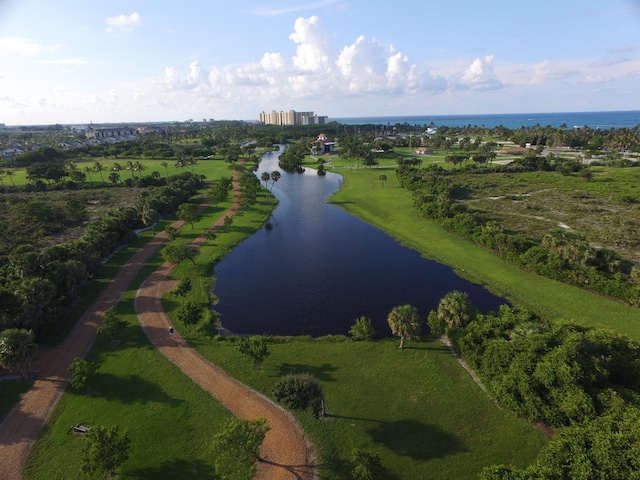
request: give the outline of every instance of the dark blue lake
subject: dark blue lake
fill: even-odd
[[[223,327],[235,333],[320,336],[328,334],[346,334],[356,318],[365,316],[371,319],[378,336],[392,336],[385,318],[394,306],[409,303],[417,307],[420,315],[425,319],[431,309],[436,309],[441,297],[455,289],[467,292],[473,304],[483,312],[497,309],[506,301],[489,293],[483,286],[471,283],[458,277],[451,268],[423,258],[416,251],[403,247],[383,232],[352,216],[326,200],[341,185],[342,177],[332,172],[323,177],[317,175],[315,170],[308,169],[303,173],[284,173],[272,190],[280,202],[273,214],[272,229],[262,229],[239,245],[215,267],[216,284],[214,293],[220,299],[215,311],[220,313]],[[278,170],[278,151],[264,155],[257,174]]]

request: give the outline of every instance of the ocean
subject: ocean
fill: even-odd
[[[414,126],[444,126],[455,127],[474,126],[491,128],[501,126],[511,129],[524,127],[545,126],[573,128],[588,127],[594,129],[632,128],[640,124],[640,111],[615,111],[611,112],[584,112],[501,114],[469,115],[433,115],[399,116],[353,117],[334,118],[330,117],[329,120],[348,125],[364,125],[368,124],[383,125],[407,124]]]

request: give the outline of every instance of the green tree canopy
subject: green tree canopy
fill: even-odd
[[[219,433],[214,436],[212,445],[215,456],[215,466],[216,472],[222,479],[241,479],[252,478],[255,471],[255,461],[262,461],[260,454],[260,448],[269,429],[266,419],[245,420],[236,418],[229,421]]]
[[[98,425],[91,428],[85,439],[85,444],[82,449],[82,470],[87,473],[102,472],[109,476],[113,476],[117,468],[129,458],[128,452],[130,445],[130,441],[127,431],[120,435],[118,426],[107,427]]]
[[[419,335],[421,330],[421,323],[416,308],[408,304],[394,307],[387,317],[388,323],[394,336],[399,336],[401,340],[399,348],[404,348],[405,340]]]

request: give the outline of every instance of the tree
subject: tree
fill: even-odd
[[[30,361],[37,348],[32,330],[11,328],[5,330],[0,333],[0,364],[9,370],[18,369],[26,379],[30,366]]]
[[[68,369],[72,374],[70,381],[70,385],[75,389],[82,392],[86,391],[90,380],[95,374],[99,368],[98,364],[91,362],[77,356],[70,365]]]
[[[109,476],[113,476],[117,468],[129,458],[128,452],[130,445],[130,441],[127,431],[120,435],[118,425],[111,426],[113,427],[95,426],[90,429],[85,438],[86,442],[82,449],[82,459],[83,461],[82,470],[87,473],[92,473],[98,471],[103,472]]]
[[[378,177],[378,178],[381,182],[381,186],[384,187],[385,182],[387,181],[387,176],[383,174]]]
[[[232,179],[228,177],[221,177],[219,181],[212,186],[207,193],[207,197],[211,203],[212,203],[216,206],[220,203],[226,201],[228,198],[230,190],[233,188]]]
[[[187,293],[191,291],[192,287],[192,283],[190,278],[186,277],[181,280],[176,288],[173,293],[179,296],[183,297],[187,295]]]
[[[97,332],[98,334],[113,338],[128,325],[127,321],[117,316],[116,312],[114,307],[110,307],[103,313],[101,326],[98,328]]]
[[[160,219],[161,217],[159,212],[152,208],[148,207],[144,207],[142,211],[141,217],[142,221],[147,227],[151,226],[154,236],[156,232],[155,228],[156,224]]]
[[[109,181],[114,184],[118,183],[120,180],[120,176],[119,174],[115,172],[111,172],[108,176]]]
[[[418,316],[417,310],[414,306],[407,304],[401,306],[397,306],[392,309],[387,318],[388,323],[394,335],[399,336],[401,340],[399,348],[404,349],[405,340],[411,338],[420,334],[421,329],[420,320]]]
[[[229,479],[252,478],[255,471],[255,461],[261,462],[260,449],[269,428],[266,419],[245,420],[236,418],[229,421],[220,432],[215,435],[212,444],[213,449],[216,455],[215,464],[216,473],[223,479]]]
[[[281,177],[281,173],[278,171],[272,171],[270,175],[272,182],[271,190],[272,190],[274,185]]]
[[[178,263],[184,260],[190,260],[194,265],[196,264],[195,259],[198,253],[198,248],[193,245],[177,244],[173,243],[164,247],[162,254],[166,260],[172,263]]]
[[[224,222],[224,225],[223,225],[225,229],[229,230],[231,226],[233,223],[233,219],[231,216],[225,215],[223,222]]]
[[[309,374],[288,374],[278,381],[274,387],[272,392],[277,401],[294,410],[303,410],[309,407],[312,407],[317,418],[325,415],[324,406],[324,398],[323,393],[317,378]]]
[[[194,227],[194,222],[199,220],[198,206],[196,204],[188,203],[184,203],[178,206],[177,215],[178,219],[182,220],[187,223],[191,224],[192,230]]]
[[[263,336],[254,336],[249,338],[241,338],[237,346],[238,351],[243,355],[249,357],[254,363],[255,369],[258,369],[261,364],[270,354],[266,340]]]
[[[168,164],[169,166],[168,162],[164,161],[159,164],[164,167],[166,172],[166,176],[168,177]]]
[[[265,189],[269,188],[267,186],[268,182],[270,179],[271,178],[269,173],[265,171],[261,175],[261,179],[265,184]]]
[[[350,328],[349,333],[354,341],[362,341],[371,340],[375,335],[375,331],[372,325],[371,320],[363,316],[355,320],[355,324]]]
[[[185,300],[176,311],[176,318],[180,321],[187,325],[192,325],[196,324],[201,320],[202,316],[202,306],[194,300]]]
[[[365,449],[356,449],[358,448],[352,450],[350,461],[354,467],[351,473],[354,480],[373,480],[377,479],[382,471],[382,466],[379,454],[377,454]]]
[[[469,324],[476,316],[476,310],[471,304],[467,293],[455,290],[448,293],[441,299],[437,311],[437,317],[439,321],[444,322],[451,328],[462,328]]]
[[[105,167],[99,162],[95,162],[93,167],[94,171],[100,174],[101,180],[103,183],[104,181],[103,172],[105,171]]]

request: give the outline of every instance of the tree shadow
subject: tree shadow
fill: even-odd
[[[95,378],[92,382],[92,389],[95,395],[111,400],[122,402],[124,404],[144,403],[155,402],[175,406],[180,405],[183,401],[172,397],[162,390],[157,384],[148,381],[137,375],[119,376],[98,372]]]
[[[437,426],[413,420],[401,420],[392,422],[381,422],[377,425],[370,428],[368,432],[376,443],[380,444],[393,451],[398,455],[421,461],[440,458],[457,453],[469,451],[463,441],[454,435],[441,429]]]
[[[338,368],[330,364],[325,363],[319,366],[311,365],[286,363],[282,363],[277,367],[276,374],[277,377],[283,376],[289,374],[298,374],[307,373],[315,377],[321,381],[336,381],[332,373],[336,372]]]
[[[160,479],[175,480],[183,479],[214,480],[219,480],[219,477],[215,474],[214,467],[201,460],[193,460],[175,459],[166,461],[157,466],[152,466],[135,470],[127,473],[127,477],[145,480],[156,480]]]

